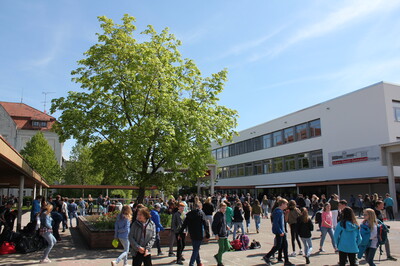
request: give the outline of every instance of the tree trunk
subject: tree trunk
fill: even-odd
[[[145,195],[145,187],[141,186],[139,188],[137,200],[137,203],[143,203],[143,202]]]

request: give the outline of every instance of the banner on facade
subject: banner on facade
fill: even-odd
[[[341,151],[329,153],[329,160],[330,166],[334,166],[348,164],[364,162],[372,161],[376,161],[380,160],[380,147],[378,146],[368,146],[370,147],[365,147],[354,149],[352,149]]]

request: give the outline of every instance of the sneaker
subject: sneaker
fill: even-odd
[[[128,264],[124,264],[124,266],[133,266],[129,264]]]
[[[182,255],[180,259],[181,261],[185,261],[185,259]]]
[[[50,263],[52,262],[48,259],[44,259],[40,261],[40,264],[45,264]]]
[[[287,261],[283,264],[286,266],[294,266],[296,265],[290,262],[291,261]]]
[[[159,256],[163,256],[164,254],[162,251],[158,252],[157,256],[158,255]]]
[[[391,257],[393,256],[389,256],[388,255],[387,260],[396,261],[397,261],[397,258]]]
[[[319,252],[323,253],[321,252],[325,252],[326,251],[322,248],[320,248],[319,251]]]
[[[309,257],[306,257],[306,264],[310,264],[310,260]]]
[[[219,263],[218,264],[217,254],[216,254],[213,256],[217,263],[218,265]]]
[[[299,252],[299,255],[303,255],[303,251],[301,249]]]
[[[297,253],[296,255],[296,252],[291,253],[289,256],[292,257],[296,257]]]
[[[174,257],[175,255],[173,252],[169,252],[168,256],[170,257]]]
[[[266,255],[264,256],[263,257],[264,262],[265,260],[266,265],[271,266],[272,265],[270,260]]]
[[[183,260],[177,260],[176,264],[183,265],[185,264],[181,261]]]
[[[115,261],[111,261],[111,266],[116,266],[117,264],[117,262]]]

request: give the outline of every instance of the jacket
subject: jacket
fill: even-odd
[[[141,247],[145,248],[148,252],[150,254],[152,246],[153,246],[156,238],[156,227],[154,223],[153,223],[150,218],[145,224],[143,224],[137,220],[136,221],[132,223],[130,230],[129,237],[130,244],[132,248],[132,256],[136,256],[136,255],[138,251],[139,247]],[[145,231],[145,233],[143,229],[147,230]]]
[[[183,233],[186,228],[188,228],[188,229],[191,239],[201,241],[203,238],[203,233],[204,231],[206,235],[206,239],[210,237],[209,230],[209,226],[205,218],[205,215],[203,211],[198,209],[195,209],[189,212],[188,212],[180,230],[179,229],[179,233]]]
[[[233,213],[233,222],[243,222],[244,218],[243,217],[243,212],[239,207],[235,207]]]
[[[124,239],[128,239],[129,231],[130,233],[130,229],[131,223],[130,225],[130,220],[125,218],[123,215],[119,214],[117,217],[115,224],[115,231],[114,238],[117,239],[117,238]]]
[[[52,225],[53,219],[52,220],[51,215],[47,215],[47,211],[45,211],[40,214],[40,228],[45,228],[45,227],[49,229],[52,229]]]
[[[164,231],[164,229],[160,222],[160,216],[158,212],[159,211],[153,210],[149,213],[151,214],[151,219],[155,225],[156,227],[156,233],[161,232],[159,231]]]
[[[262,212],[261,207],[262,206],[254,204],[252,207],[251,214],[252,216],[257,215],[261,215]]]
[[[304,223],[303,219],[300,217],[297,218],[296,228],[299,236],[303,238],[311,238],[312,234],[311,235],[311,231],[313,231],[314,227],[312,222],[311,219],[308,219],[306,223]]]
[[[363,222],[360,226],[360,234],[362,238],[362,240],[358,246],[359,250],[358,254],[358,258],[361,259],[367,248],[370,247],[371,242],[370,238],[371,234],[371,232],[370,228],[367,223]]]
[[[227,236],[227,226],[225,218],[223,213],[219,211],[219,212],[216,213],[213,218],[212,229],[214,235],[218,235],[221,238],[226,238]]]
[[[174,213],[172,217],[171,227],[171,231],[175,233],[178,233],[180,229],[183,224],[184,218],[186,216],[178,211]]]
[[[283,210],[282,210],[279,208],[275,208],[275,209],[272,214],[273,225],[272,226],[272,233],[281,235],[279,234],[285,233],[284,228],[284,215]]]
[[[297,218],[301,215],[300,210],[298,208],[294,208],[294,209],[289,210],[287,218],[288,218],[287,221],[290,224],[295,224],[297,222]]]
[[[346,223],[342,222],[338,223],[335,230],[334,235],[334,240],[339,251],[341,251],[347,253],[356,253],[360,252],[358,247],[361,242],[362,238],[360,232],[359,226],[348,221],[344,222]]]
[[[245,220],[250,220],[251,214],[251,207],[249,206],[245,206],[243,207],[244,215]]]
[[[204,202],[203,207],[202,209],[206,216],[207,215],[213,215],[214,210],[214,206],[210,203],[205,203]]]
[[[233,218],[233,210],[232,208],[228,206],[226,209],[226,211],[225,215],[226,221],[228,225],[231,225]]]

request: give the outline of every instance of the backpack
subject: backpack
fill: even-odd
[[[247,250],[249,247],[250,241],[248,236],[244,234],[241,234],[239,238],[242,244],[242,246],[241,250]]]
[[[11,254],[16,253],[16,251],[15,244],[10,242],[6,242],[6,240],[0,247],[0,255]]]
[[[35,235],[31,236],[23,236],[19,242],[17,243],[16,248],[17,251],[24,254],[33,252],[38,251],[44,249],[47,245],[47,243],[44,238],[38,235]]]
[[[235,251],[238,251],[242,250],[242,241],[241,243],[240,239],[236,239],[230,242],[230,243],[232,247]]]
[[[379,221],[378,220],[377,229],[378,244],[380,245],[384,245],[387,241],[388,237],[389,229],[383,222]]]

